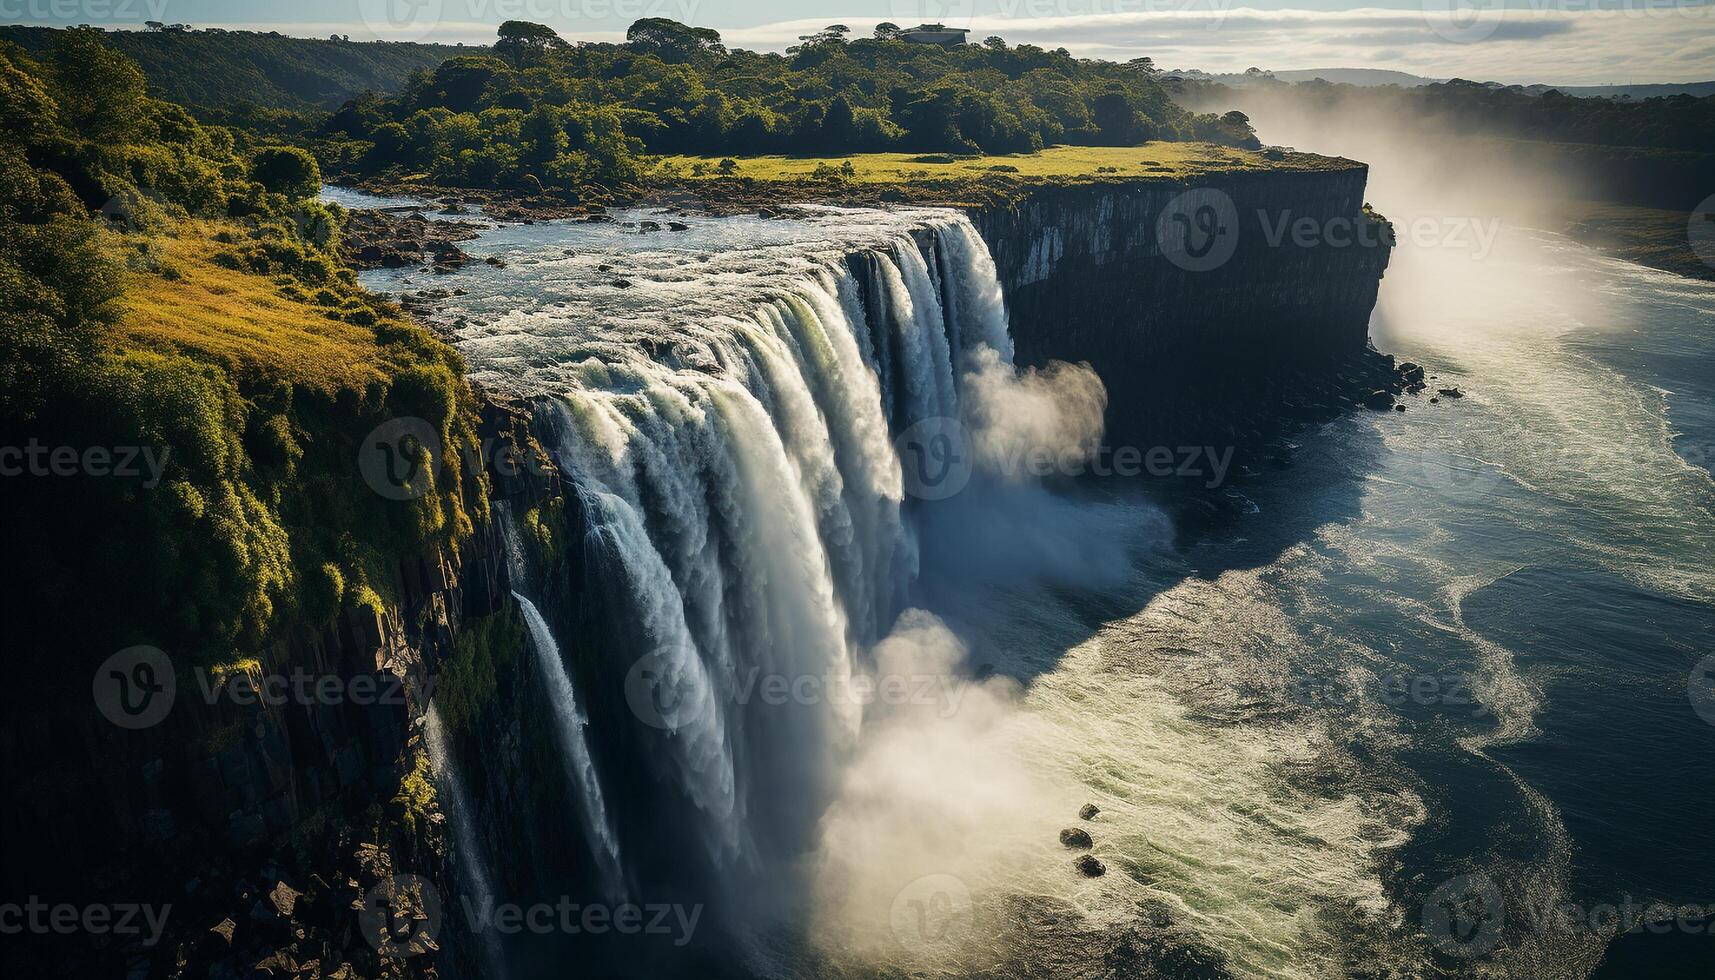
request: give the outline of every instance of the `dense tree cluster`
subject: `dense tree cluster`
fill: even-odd
[[[533,178],[551,186],[638,178],[643,154],[767,152],[822,154],[888,150],[1003,153],[1032,151],[1051,144],[1131,145],[1152,139],[1200,139],[1255,147],[1255,136],[1242,116],[1195,115],[1174,104],[1146,58],[1127,64],[1087,60],[1029,45],[1009,46],[1001,39],[950,49],[881,37],[851,40],[841,24],[806,37],[786,55],[727,49],[715,31],[654,17],[633,23],[623,44],[569,44],[539,25],[508,21],[492,54],[458,56],[412,77],[397,96],[354,99],[314,128],[323,162],[354,173],[425,173],[442,182],[477,185]]]

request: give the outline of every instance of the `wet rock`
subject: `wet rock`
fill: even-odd
[[[1406,411],[1406,404],[1401,403],[1394,406],[1395,411],[1402,413]]]
[[[612,285],[618,288],[624,289],[631,288],[633,284],[629,280],[622,278],[613,280]]]
[[[690,226],[684,222],[674,221],[670,221],[667,226],[671,231],[682,232],[689,230]]]
[[[494,256],[489,256],[483,261],[487,264],[499,268],[505,268],[505,262],[498,257]]]
[[[1460,398],[1464,397],[1463,391],[1456,387],[1446,387],[1438,389],[1438,395],[1451,398]]]
[[[1394,405],[1394,394],[1382,389],[1375,389],[1364,397],[1364,404],[1371,409],[1386,411]]]
[[[1424,369],[1415,363],[1407,361],[1402,363],[1398,367],[1398,373],[1406,382],[1415,382],[1422,381],[1424,377]]]
[[[298,900],[303,893],[291,887],[283,880],[278,882],[268,896],[268,900],[279,915],[289,918],[293,915]]]
[[[1074,866],[1084,877],[1100,877],[1106,873],[1105,865],[1092,855],[1086,854],[1078,857],[1074,862]]]
[[[1088,832],[1078,828],[1067,828],[1060,831],[1059,838],[1063,846],[1070,848],[1088,849],[1093,847],[1093,842]]]
[[[610,264],[604,264],[606,263],[598,265],[598,272],[611,272],[615,268]]]
[[[1430,404],[1438,404],[1440,400],[1439,397],[1432,397],[1428,400]]]
[[[654,232],[662,230],[662,225],[658,222],[651,220],[644,220],[639,223],[638,227],[641,232]]]
[[[1087,803],[1079,810],[1079,817],[1084,820],[1093,820],[1100,811],[1099,807],[1092,803]]]

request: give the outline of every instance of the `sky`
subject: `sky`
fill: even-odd
[[[1078,56],[1124,60],[1148,54],[1160,67],[1224,71],[1332,68],[1385,68],[1433,77],[1563,85],[1701,81],[1715,78],[1715,7],[1710,0],[271,0],[0,0],[0,23],[139,27],[146,21],[280,31],[292,35],[488,43],[501,20],[520,19],[549,24],[570,40],[618,40],[629,23],[641,17],[666,17],[719,30],[729,46],[781,51],[800,35],[838,22],[865,36],[882,20],[907,26],[934,21],[971,29],[973,40],[996,34],[1011,42],[1066,48]]]

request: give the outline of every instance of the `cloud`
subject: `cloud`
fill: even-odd
[[[1276,70],[1336,67],[1387,68],[1436,77],[1457,76],[1510,83],[1589,84],[1693,81],[1715,76],[1708,53],[1715,40],[1715,8],[1707,4],[1667,6],[1652,0],[1635,0],[1629,10],[1544,9],[1549,0],[1531,0],[1531,8],[1481,9],[1472,25],[1449,21],[1446,10],[1360,8],[1344,11],[1230,8],[1228,0],[1017,0],[1013,7],[1032,15],[971,17],[958,21],[978,38],[996,34],[1011,42],[1066,48],[1078,56],[1122,60],[1148,54],[1161,66],[1237,72],[1255,64]],[[868,35],[878,19],[818,17],[721,31],[728,45],[777,51],[830,22],[848,23],[856,36]],[[1033,15],[1049,6],[1068,12]],[[1094,7],[1120,8],[1115,12],[1086,12]]]

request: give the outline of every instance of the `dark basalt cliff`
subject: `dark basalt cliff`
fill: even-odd
[[[1390,254],[1390,228],[1363,207],[1367,168],[1355,164],[1348,169],[1317,172],[1245,173],[1205,178],[1193,184],[1139,181],[1040,188],[1016,202],[973,210],[973,219],[991,249],[1006,296],[1019,364],[1041,364],[1052,359],[1090,362],[1109,389],[1109,438],[1157,440],[1206,436],[1205,422],[1218,422],[1234,410],[1276,410],[1293,397],[1275,384],[1285,375],[1309,377],[1337,373],[1367,351],[1369,319]],[[1159,229],[1172,241],[1176,222],[1196,222],[1203,205],[1230,241],[1213,243],[1207,257],[1163,254]],[[1201,227],[1193,229],[1193,244],[1208,244]]]

